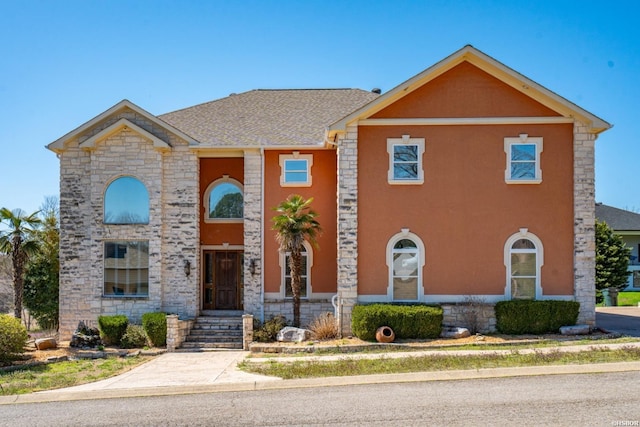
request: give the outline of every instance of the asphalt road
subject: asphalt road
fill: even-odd
[[[137,426],[311,426],[325,425],[340,426],[477,425],[587,425],[591,426],[636,425],[640,422],[640,372],[569,375],[394,384],[385,384],[185,395],[8,405],[0,406],[0,426],[100,426],[104,425]]]

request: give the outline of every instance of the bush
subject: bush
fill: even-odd
[[[310,324],[309,328],[312,332],[314,339],[320,340],[327,339],[331,339],[336,338],[338,334],[338,330],[336,320],[332,313],[324,313],[315,318]]]
[[[7,361],[12,359],[23,352],[28,338],[28,335],[25,327],[21,324],[20,320],[5,314],[0,314],[0,361]]]
[[[382,326],[389,326],[394,332],[397,339],[416,339],[435,338],[439,337],[442,328],[443,310],[440,306],[415,305],[370,304],[372,305],[355,305],[352,314],[352,331],[359,339],[370,341],[375,340],[375,334],[377,329]]]
[[[138,325],[129,324],[124,335],[122,336],[121,343],[121,347],[126,348],[140,348],[144,347],[147,343],[147,337],[144,330],[142,326]]]
[[[255,341],[262,342],[271,342],[276,341],[278,332],[282,329],[287,325],[285,317],[281,315],[277,315],[272,317],[272,318],[261,325],[257,319],[254,319],[254,332],[253,336]]]
[[[546,300],[542,301],[520,300],[514,300],[512,301],[501,301],[495,304],[496,326],[498,332],[506,334],[538,334],[558,332],[559,328],[563,326],[575,325],[577,321],[580,303],[573,301]]]
[[[142,326],[153,346],[158,347],[165,347],[166,343],[167,327],[166,314],[162,312],[152,312],[143,314],[142,319]]]
[[[128,325],[128,318],[124,315],[114,315],[110,316],[98,316],[98,323],[101,337],[106,344],[119,345]]]

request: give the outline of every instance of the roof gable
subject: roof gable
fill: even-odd
[[[371,118],[381,111],[462,63],[469,63],[514,89],[536,101],[561,116],[568,118],[576,118],[589,126],[589,131],[593,133],[599,133],[611,127],[610,124],[515,71],[478,50],[468,45],[384,94],[372,102],[334,123],[328,128],[329,133],[344,132],[347,126],[361,120]]]
[[[80,136],[103,124],[113,117],[123,113],[129,110],[141,116],[146,120],[183,139],[191,145],[198,145],[195,140],[181,131],[131,102],[125,99],[121,101],[102,113],[48,145],[47,148],[57,153],[63,152],[67,143]],[[82,141],[80,145],[86,148],[93,146],[95,142],[104,138],[110,135],[126,126],[153,142],[155,147],[162,148],[169,148],[169,141],[150,133],[126,118],[119,118],[114,123],[110,123],[94,135],[90,136],[87,140]]]

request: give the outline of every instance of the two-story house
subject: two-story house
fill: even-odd
[[[318,247],[306,246],[302,314],[304,324],[321,312],[336,310],[341,330],[349,331],[351,309],[356,303],[383,302],[456,303],[473,296],[490,303],[506,299],[569,299],[581,302],[579,323],[594,324],[594,143],[598,134],[611,125],[468,45],[386,93],[347,89],[289,90],[255,90],[158,116],[124,100],[47,146],[59,155],[61,172],[60,332],[68,337],[79,320],[92,320],[102,314],[124,313],[136,321],[144,312],[161,310],[188,318],[224,312],[252,314],[261,319],[291,312],[287,254],[280,253],[271,228],[272,208],[293,193],[312,198],[323,230]]]

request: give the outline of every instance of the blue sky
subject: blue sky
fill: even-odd
[[[614,125],[612,129],[602,134],[596,144],[596,200],[615,206],[640,211],[640,146],[634,125],[640,125],[640,89],[637,81],[640,69],[640,28],[635,20],[640,12],[640,2],[630,1],[374,1],[265,1],[165,1],[66,1],[0,0],[0,137],[3,179],[0,188],[0,207],[21,208],[29,212],[36,211],[47,195],[58,195],[58,159],[43,147],[125,98],[156,115],[252,89],[263,88],[380,88],[385,92],[469,43],[473,46]]]

